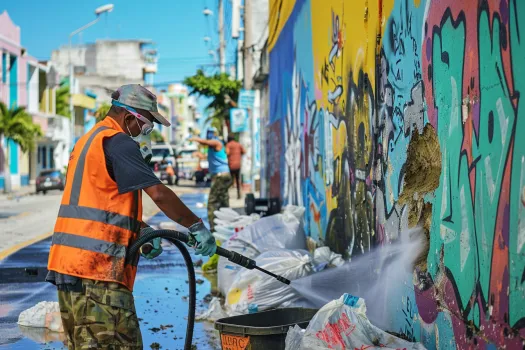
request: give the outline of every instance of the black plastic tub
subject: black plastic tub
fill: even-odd
[[[255,350],[285,350],[285,341],[288,330],[295,325],[306,328],[318,309],[300,308],[284,308],[274,310],[219,319],[215,323],[215,329],[219,330],[221,338],[221,345],[223,350],[242,350],[246,349]]]

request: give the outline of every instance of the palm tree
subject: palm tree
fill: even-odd
[[[0,143],[4,138],[7,140],[12,140],[18,144],[23,152],[26,152],[33,149],[36,138],[43,135],[39,125],[33,123],[31,115],[25,110],[25,107],[16,107],[8,108],[6,104],[0,101]],[[10,143],[6,141],[6,146],[7,146],[5,154],[4,175],[5,183],[4,190],[6,193],[11,191],[10,166],[10,161],[9,157],[10,153]]]
[[[56,114],[59,115],[64,116],[69,118],[70,116],[69,105],[69,86],[62,86],[56,90],[56,95],[55,99],[56,103]]]
[[[151,134],[151,140],[156,143],[162,143],[165,141],[163,135],[156,129],[154,129]]]
[[[104,120],[108,113],[110,108],[111,108],[111,105],[107,103],[102,103],[98,108],[96,112],[95,113],[96,121],[97,123],[103,120]]]

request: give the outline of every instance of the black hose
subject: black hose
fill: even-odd
[[[185,350],[191,350],[195,319],[196,299],[196,286],[195,271],[191,257],[184,243],[181,242],[187,242],[188,238],[186,235],[176,231],[170,230],[156,230],[139,237],[130,247],[127,256],[128,261],[134,259],[142,245],[150,241],[155,238],[161,237],[173,243],[180,251],[184,259],[188,273],[189,296],[188,315],[188,319],[184,349]]]

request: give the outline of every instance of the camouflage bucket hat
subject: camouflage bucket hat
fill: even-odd
[[[121,94],[120,95],[117,101],[121,103],[130,107],[145,110],[149,112],[153,117],[154,121],[165,126],[171,126],[170,122],[158,112],[157,101],[157,97],[151,92],[149,90],[138,84],[130,84],[121,86],[117,91]]]

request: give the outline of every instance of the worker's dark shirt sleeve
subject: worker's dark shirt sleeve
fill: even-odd
[[[146,164],[140,152],[138,144],[127,135],[122,132],[112,137],[105,139],[103,144],[106,161],[106,167],[111,178],[116,181],[119,193],[122,194],[137,190],[140,190],[161,183],[157,176],[156,177],[151,168]]]

